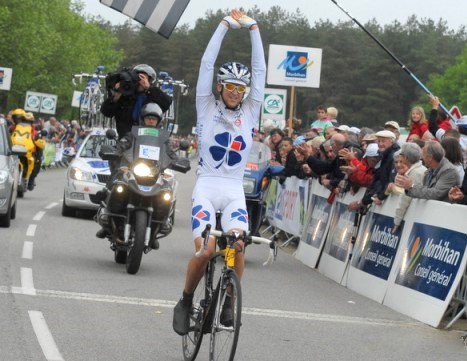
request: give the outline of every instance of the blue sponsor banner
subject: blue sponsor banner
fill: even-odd
[[[404,286],[441,300],[445,300],[453,283],[462,261],[465,252],[467,241],[467,234],[443,228],[419,223],[414,223],[406,248],[403,251],[403,259],[395,281],[399,285]]]
[[[311,202],[313,209],[311,213],[304,239],[301,240],[314,247],[319,249],[326,236],[325,232],[328,221],[330,217],[331,205],[328,203],[326,198],[318,196],[313,193]]]
[[[326,247],[325,251],[331,256],[343,262],[346,261],[350,243],[352,236],[355,216],[355,212],[349,211],[347,205],[340,202],[337,202],[335,211],[330,224],[330,230],[326,242]]]
[[[384,280],[388,280],[396,255],[400,243],[401,233],[404,225],[403,221],[397,231],[393,232],[394,219],[390,217],[372,212],[368,212],[359,234],[359,238],[356,242],[359,248],[354,249],[354,254],[351,263],[353,267]]]
[[[94,161],[89,161],[86,163],[92,167],[92,168],[97,169],[102,169],[106,170],[109,169],[109,165],[107,160],[92,160]]]

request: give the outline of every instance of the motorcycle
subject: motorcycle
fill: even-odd
[[[28,187],[30,178],[35,166],[35,154],[36,148],[45,149],[45,140],[41,138],[47,135],[47,131],[43,130],[36,135],[34,135],[32,126],[28,123],[17,123],[11,136],[12,144],[17,147],[25,150],[24,154],[20,156],[19,168],[20,180],[18,185],[17,194],[19,198],[22,198],[27,190],[32,190],[32,188]]]
[[[278,175],[283,171],[284,166],[270,165],[271,155],[271,151],[269,147],[263,143],[258,141],[254,141],[248,159],[243,180],[243,185],[246,201],[248,215],[250,235],[259,236],[259,229],[264,222],[266,207],[264,199],[270,184],[270,181],[273,176]]]
[[[117,147],[109,145],[103,145],[99,154],[103,160],[114,161],[120,161],[120,168],[111,186],[110,191],[98,210],[96,220],[103,228],[109,230],[108,239],[114,252],[114,258],[117,263],[126,264],[126,269],[129,274],[136,274],[139,270],[143,254],[158,248],[158,239],[165,237],[170,234],[175,210],[175,180],[173,174],[163,171],[169,169],[185,173],[190,170],[190,163],[186,159],[171,157],[167,154],[168,140],[169,135],[165,129],[161,129],[138,126],[133,126],[131,133],[132,142],[124,138],[117,143]],[[116,139],[116,133],[111,128],[106,134],[109,139]]]

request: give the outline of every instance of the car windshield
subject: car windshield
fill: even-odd
[[[268,146],[261,142],[255,141],[252,143],[252,147],[248,157],[248,163],[247,167],[254,169],[262,169],[267,165],[271,158],[271,152]]]
[[[99,153],[101,149],[101,145],[108,144],[114,145],[116,140],[109,140],[105,135],[101,135],[95,134],[97,135],[90,135],[85,142],[81,148],[78,156],[84,158],[99,158]]]

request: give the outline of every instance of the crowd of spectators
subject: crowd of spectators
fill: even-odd
[[[408,135],[405,140],[401,140],[401,127],[397,121],[387,121],[383,127],[359,128],[344,124],[339,124],[337,108],[320,106],[316,108],[317,120],[310,122],[310,128],[297,132],[293,132],[292,137],[287,137],[285,132],[276,127],[259,139],[269,145],[273,155],[271,163],[283,165],[282,179],[293,176],[303,179],[314,178],[331,191],[328,201],[332,202],[336,194],[349,191],[355,193],[363,186],[366,190],[361,200],[349,203],[349,209],[364,213],[372,204],[381,205],[390,194],[400,195],[395,216],[395,230],[399,226],[410,203],[413,198],[427,199],[467,204],[467,182],[465,174],[467,147],[467,116],[462,117],[454,127],[439,107],[439,100],[435,97],[429,97],[432,108],[427,120],[423,107],[417,106],[411,109],[407,123]]]

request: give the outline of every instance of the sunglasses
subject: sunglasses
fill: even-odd
[[[232,83],[222,83],[223,86],[227,91],[232,92],[235,90],[237,90],[238,93],[244,93],[246,90],[246,86],[242,85],[236,85]]]

